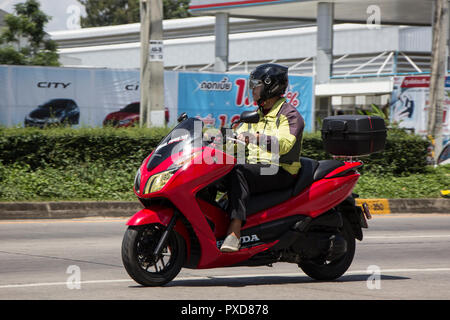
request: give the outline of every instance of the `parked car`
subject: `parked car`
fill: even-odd
[[[124,127],[128,127],[138,123],[139,122],[140,108],[140,102],[134,102],[127,105],[123,108],[116,112],[111,113],[106,116],[103,122],[103,126]]]
[[[123,108],[116,112],[111,113],[106,116],[103,122],[103,126],[124,127],[128,127],[136,124],[139,122],[140,114],[140,102],[134,102],[127,105]],[[168,108],[165,108],[165,121],[167,125],[169,118],[169,113]]]
[[[439,165],[443,165],[450,164],[450,142],[446,144],[446,145],[442,150],[438,158],[437,163]]]
[[[39,106],[28,114],[25,118],[24,123],[26,127],[34,126],[35,127],[42,127],[50,125],[59,125],[64,124],[75,125],[79,123],[80,111],[78,106],[74,100],[70,99],[52,99]]]

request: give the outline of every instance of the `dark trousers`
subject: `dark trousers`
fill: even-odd
[[[291,187],[295,181],[295,177],[280,167],[279,167],[277,173],[272,175],[263,175],[261,170],[270,167],[270,165],[262,164],[241,164],[235,166],[231,172],[227,176],[227,186],[229,203],[228,206],[228,212],[232,219],[237,219],[242,220],[244,225],[246,220],[247,214],[246,215],[247,202],[251,194],[265,193]]]

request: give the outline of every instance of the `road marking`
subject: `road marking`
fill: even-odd
[[[227,275],[204,276],[182,277],[175,278],[174,281],[183,281],[204,280],[227,279],[246,278],[269,277],[289,277],[304,276],[304,274],[300,271],[296,273],[275,273],[267,274]],[[382,274],[390,273],[427,272],[450,272],[450,268],[404,268],[402,269],[380,269]],[[67,285],[67,282],[50,282],[48,283],[38,283],[20,284],[0,285],[0,289],[15,288],[40,287],[43,286],[54,286]],[[111,280],[101,280],[83,281],[79,282],[80,285],[87,284],[119,283],[124,282],[135,282],[131,279],[115,279]],[[347,271],[344,275],[356,275],[360,274],[367,275],[367,270]]]
[[[413,238],[446,238],[450,237],[450,235],[421,235],[403,236],[393,236],[385,235],[387,236],[380,235],[382,236],[365,236],[364,239],[399,239],[406,238],[404,239]]]
[[[33,287],[48,286],[52,286],[67,285],[67,282],[50,282],[48,283],[38,283],[22,284],[2,285],[1,284],[0,289],[7,288],[18,288]],[[127,282],[134,281],[131,279],[118,279],[116,280],[102,280],[84,281],[78,282],[81,284],[85,284],[108,283],[123,282]]]

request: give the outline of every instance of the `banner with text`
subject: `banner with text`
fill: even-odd
[[[109,117],[125,123],[128,116],[125,112],[137,112],[132,108],[124,108],[128,105],[140,101],[140,74],[138,69],[55,68],[49,67],[0,66],[0,126],[23,126],[27,122],[33,124],[48,123],[63,119],[76,127],[85,126],[102,126],[105,119]],[[197,73],[165,71],[164,75],[165,115],[168,125],[173,126],[181,113],[186,112],[189,117],[198,117],[209,127],[219,127],[232,123],[244,110],[252,110],[256,107],[249,99],[247,89],[248,74],[206,73]],[[289,76],[289,86],[285,96],[289,102],[297,108],[305,120],[305,131],[311,131],[313,122],[313,78],[305,76]]]
[[[140,71],[135,69],[56,68],[52,67],[0,66],[0,126],[21,126],[26,122],[37,125],[44,123],[51,123],[63,120],[75,126],[102,126],[104,119],[109,115],[118,121],[134,116],[130,113],[139,113],[139,109],[128,112],[120,112],[129,104],[140,101]],[[176,124],[177,106],[178,78],[176,72],[164,71],[166,119],[169,125]]]
[[[179,114],[186,112],[189,117],[196,117],[200,119],[209,127],[219,127],[228,125],[233,121],[238,118],[243,111],[254,110],[257,106],[249,99],[247,86],[248,74],[212,73],[198,73],[180,72],[178,80],[179,84],[178,107]],[[295,106],[301,114],[305,120],[305,131],[311,131],[313,122],[313,78],[305,76],[289,76],[289,86],[285,96],[288,102]]]

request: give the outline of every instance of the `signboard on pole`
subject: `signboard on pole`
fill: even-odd
[[[163,41],[161,40],[150,40],[149,55],[149,60],[152,61],[163,61]]]

